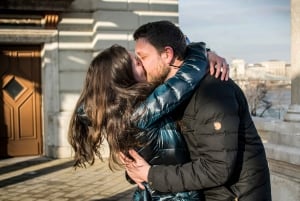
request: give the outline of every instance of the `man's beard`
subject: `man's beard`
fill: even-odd
[[[170,72],[170,68],[166,66],[163,66],[159,69],[161,69],[160,74],[156,76],[151,76],[150,82],[157,84],[155,85],[159,85],[163,83],[164,83]]]

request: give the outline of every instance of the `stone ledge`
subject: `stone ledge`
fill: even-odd
[[[291,164],[300,166],[300,149],[295,147],[290,147],[282,145],[277,144],[265,143],[264,145],[266,152],[267,158],[270,159],[280,161]]]
[[[295,165],[281,161],[270,159],[268,159],[269,167],[270,170],[272,174],[278,174],[276,175],[284,176],[288,178],[288,180],[291,180],[295,182],[300,182],[300,169],[299,165]]]
[[[292,134],[300,136],[300,123],[292,122],[288,122],[277,119],[270,119],[266,118],[252,117],[253,120],[257,128],[257,130],[262,131],[267,131],[274,132],[282,134]]]
[[[284,121],[293,122],[298,122],[299,125],[300,119],[300,105],[292,104],[294,105],[290,105],[286,114],[285,115],[284,119],[286,120]]]
[[[30,43],[38,43],[51,42],[56,40],[58,31],[54,30],[44,30],[26,29],[4,29],[0,30],[0,42],[11,42]]]
[[[295,147],[300,149],[300,135],[296,135],[292,133],[287,134],[281,134],[275,131],[271,131],[259,130],[259,134],[262,139],[264,143],[277,144],[289,147]]]

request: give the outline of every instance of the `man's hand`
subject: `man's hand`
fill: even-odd
[[[216,78],[220,76],[221,73],[221,80],[226,80],[226,82],[229,78],[229,66],[227,63],[225,59],[219,56],[215,53],[211,51],[208,51],[208,57],[210,68],[210,73],[211,75],[215,75]]]
[[[135,160],[132,160],[127,157],[122,153],[120,153],[120,159],[124,165],[127,173],[130,178],[138,184],[139,188],[144,189],[142,182],[147,182],[148,178],[148,173],[151,166],[135,151],[134,150],[130,150],[129,153],[132,157]]]

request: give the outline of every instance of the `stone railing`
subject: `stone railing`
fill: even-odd
[[[254,117],[253,119],[256,125],[258,131],[264,143],[269,164],[271,174],[272,192],[273,201],[293,201],[300,200],[300,123],[298,122],[294,123],[271,119],[259,118]]]

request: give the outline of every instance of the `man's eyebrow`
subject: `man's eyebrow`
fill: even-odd
[[[144,53],[140,52],[135,52],[136,57],[140,57],[146,55]]]

